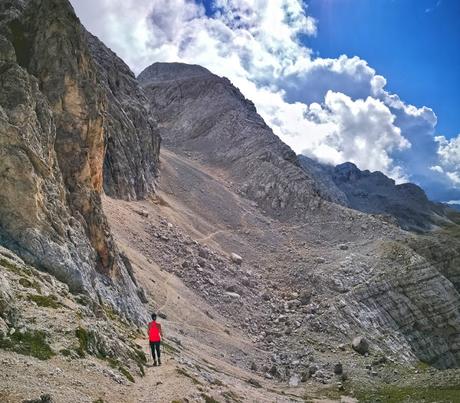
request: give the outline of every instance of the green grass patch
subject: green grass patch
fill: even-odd
[[[215,399],[211,396],[207,395],[203,393],[202,392],[201,396],[205,401],[205,403],[219,403],[219,401]]]
[[[140,349],[136,347],[132,347],[132,351],[130,351],[129,355],[136,363],[144,365],[147,363],[147,358],[143,350]]]
[[[222,387],[223,385],[224,387],[224,383],[221,380],[217,379],[212,379],[214,380],[210,383],[213,385]]]
[[[20,276],[24,276],[31,273],[30,269],[25,269],[27,268],[20,267],[10,261],[6,259],[0,258],[0,265],[11,272]]]
[[[79,304],[83,306],[89,306],[91,305],[91,301],[89,297],[82,295],[78,295],[75,299],[75,301]]]
[[[58,301],[56,296],[52,295],[47,296],[35,294],[29,294],[26,298],[30,301],[36,302],[37,306],[50,308],[55,309],[62,307],[63,305],[59,302]]]
[[[31,281],[28,279],[24,277],[21,277],[19,280],[19,284],[25,288],[29,288],[34,289],[39,293],[41,293],[41,287],[39,283],[35,280]]]
[[[77,337],[79,345],[76,350],[77,354],[81,357],[85,357],[86,353],[88,352],[89,336],[87,330],[81,327],[78,327],[75,332],[75,336]]]
[[[234,392],[230,390],[223,392],[222,395],[224,398],[226,402],[232,402],[241,403],[242,401],[240,396],[239,396]]]
[[[201,385],[202,383],[197,379],[186,371],[184,369],[180,368],[176,368],[176,371],[178,374],[188,378],[196,385]]]
[[[387,403],[414,403],[418,402],[431,403],[445,403],[458,402],[460,394],[460,386],[452,388],[448,387],[427,388],[419,387],[407,387],[387,386],[376,391],[362,391],[356,392],[356,396],[360,402],[374,402],[379,401]]]
[[[165,341],[162,341],[161,343],[164,349],[167,353],[174,354],[172,353],[178,354],[180,353],[179,349],[178,349]]]
[[[72,355],[72,351],[68,349],[62,349],[58,352],[65,357],[71,357]]]
[[[46,340],[46,334],[42,331],[28,330],[23,333],[18,331],[9,337],[1,336],[0,339],[0,348],[21,354],[35,357],[41,360],[47,360],[54,356],[55,354],[49,345]]]
[[[130,382],[135,383],[135,379],[134,378],[126,368],[120,366],[119,369],[119,370]]]
[[[449,236],[453,237],[454,238],[460,239],[460,225],[458,224],[450,224],[452,225],[448,225],[443,228],[442,232]]]
[[[110,307],[106,305],[102,305],[102,308],[107,317],[108,318],[113,321],[120,321],[120,318],[118,314]]]

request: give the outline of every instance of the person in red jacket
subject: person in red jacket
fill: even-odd
[[[148,328],[148,332],[151,351],[154,363],[154,366],[157,366],[157,358],[158,360],[158,365],[161,365],[161,354],[160,352],[161,340],[163,336],[161,324],[156,321],[157,316],[154,312],[151,316],[153,321],[149,323]],[[156,357],[155,355],[156,352]]]

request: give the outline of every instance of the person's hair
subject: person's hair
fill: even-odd
[[[152,313],[151,318],[153,319],[151,320],[156,320],[157,316],[156,313]]]

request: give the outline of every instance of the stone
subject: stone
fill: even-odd
[[[277,366],[274,364],[269,370],[268,372],[271,376],[276,377],[280,377],[280,374]]]
[[[144,210],[135,210],[135,212],[139,215],[143,217],[148,217],[149,215],[149,213]]]
[[[8,335],[9,331],[9,328],[7,324],[4,320],[4,319],[0,317],[0,338]]]
[[[261,388],[263,386],[260,383],[260,382],[253,378],[249,378],[247,382],[251,385],[257,388]]]
[[[240,299],[241,297],[241,295],[235,292],[225,292],[225,296],[226,295],[232,298],[236,299]]]
[[[357,352],[362,355],[364,355],[369,352],[369,345],[367,341],[364,337],[360,336],[356,336],[352,341],[352,348]]]
[[[239,255],[235,253],[232,253],[230,257],[232,262],[238,264],[236,265],[241,265],[243,261],[243,258]]]
[[[206,249],[202,247],[201,246],[198,250],[198,254],[201,258],[205,259],[209,258],[209,251]]]
[[[316,263],[320,264],[325,263],[326,260],[322,257],[316,257],[315,259],[315,263]]]
[[[301,377],[297,374],[293,374],[289,379],[289,386],[292,387],[297,387],[299,384],[301,380]]]
[[[35,399],[27,399],[22,401],[22,403],[54,403],[55,401],[50,394],[44,394],[39,397],[41,398]]]
[[[10,286],[9,282],[4,274],[0,270],[0,317],[5,319],[9,317],[13,308],[14,302],[13,297],[13,293]]]
[[[343,372],[343,367],[342,363],[339,362],[334,365],[334,374],[339,375],[341,375]]]

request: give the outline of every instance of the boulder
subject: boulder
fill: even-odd
[[[342,363],[339,362],[334,365],[334,374],[339,375],[341,375],[343,372],[343,367]]]
[[[362,355],[368,353],[369,349],[369,344],[365,338],[361,336],[360,336],[353,338],[352,344],[352,348],[357,352]]]
[[[237,264],[240,265],[242,264],[243,260],[243,258],[239,255],[235,253],[232,253],[230,257],[232,262]]]
[[[241,297],[240,294],[233,292],[225,292],[226,295],[230,297],[235,299],[239,299]]]
[[[206,249],[202,247],[201,246],[198,250],[198,254],[201,258],[205,259],[209,258],[209,251]]]
[[[289,382],[289,386],[292,387],[297,387],[299,384],[301,380],[301,378],[298,374],[294,374],[290,377]]]

